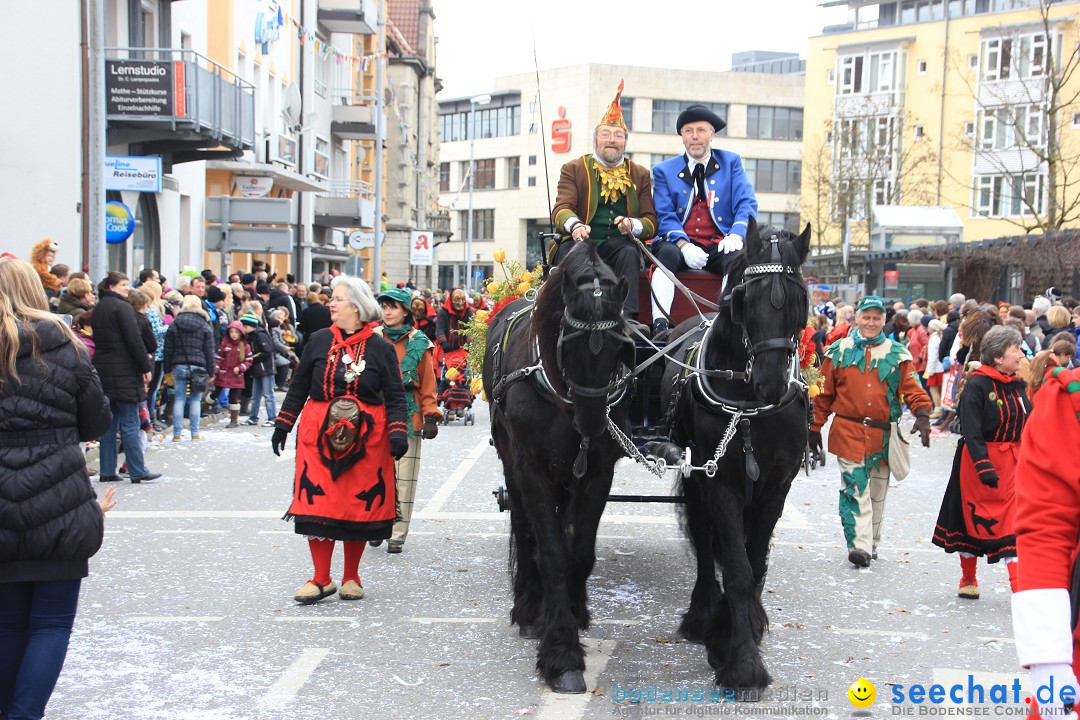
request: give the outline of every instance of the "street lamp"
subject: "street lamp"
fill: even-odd
[[[474,168],[475,120],[475,110],[477,105],[488,105],[492,99],[490,93],[470,98],[469,134],[470,138],[470,149],[468,179],[469,183],[467,227],[466,270],[465,289],[469,290],[472,280],[472,246],[474,229],[473,206]]]

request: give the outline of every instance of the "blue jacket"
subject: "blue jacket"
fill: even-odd
[[[732,152],[712,149],[712,157],[707,166],[705,179],[707,192],[711,193],[713,222],[724,236],[733,232],[745,236],[749,217],[757,215],[757,203],[753,188],[743,168],[740,156]],[[657,238],[672,242],[689,239],[683,227],[693,205],[695,192],[686,154],[661,162],[653,168],[653,198],[658,220]]]

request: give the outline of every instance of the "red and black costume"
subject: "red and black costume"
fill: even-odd
[[[1025,428],[1015,480],[1017,504],[1016,527],[1019,567],[1019,588],[1012,598],[1012,612],[1017,652],[1020,663],[1025,666],[1040,664],[1072,664],[1074,674],[1080,672],[1080,637],[1071,626],[1070,583],[1078,553],[1078,535],[1080,531],[1080,467],[1069,453],[1080,447],[1080,370],[1056,368],[1035,396],[1034,409]]]
[[[390,439],[396,433],[407,442],[407,408],[397,356],[392,344],[373,332],[374,322],[347,336],[337,325],[311,334],[277,419],[275,427],[290,432],[299,417],[293,499],[285,518],[294,520],[297,534],[346,541],[379,540],[389,538],[396,515],[394,461],[390,453]],[[345,421],[329,416],[331,401],[351,397],[359,405],[359,421],[349,425],[357,437],[347,451],[339,452],[330,445],[330,437]]]
[[[950,552],[962,552],[977,556],[985,555],[990,563],[1016,556],[1016,537],[1014,528],[1015,500],[1014,481],[1022,431],[1031,408],[1024,381],[1015,375],[1005,375],[985,364],[971,373],[960,399],[958,412],[963,436],[958,445],[949,482],[944,495],[932,542]]]

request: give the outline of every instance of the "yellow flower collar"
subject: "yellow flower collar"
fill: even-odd
[[[616,201],[620,195],[625,195],[633,185],[629,172],[629,164],[625,161],[614,168],[610,168],[599,163],[594,164],[602,198],[608,203]]]

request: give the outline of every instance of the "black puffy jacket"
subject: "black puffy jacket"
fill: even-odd
[[[101,296],[95,309],[92,324],[96,349],[93,360],[105,394],[111,401],[137,403],[146,399],[145,383],[142,376],[152,370],[153,365],[144,345],[135,311],[123,297],[111,291],[101,291]]]
[[[177,365],[188,365],[202,368],[212,375],[214,371],[214,364],[216,347],[214,343],[214,333],[208,320],[199,312],[182,312],[178,314],[168,330],[165,338],[164,357],[164,372],[171,372]]]
[[[39,337],[40,360],[32,357],[28,333],[22,331],[16,366],[21,382],[9,381],[0,386],[0,582],[77,579],[87,576],[87,560],[97,552],[103,539],[103,516],[87,473],[84,454],[78,442],[98,439],[111,425],[111,412],[96,372],[82,347],[51,323],[40,322],[33,325]]]

